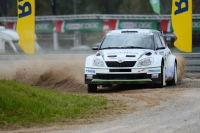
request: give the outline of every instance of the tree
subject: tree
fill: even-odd
[[[155,14],[150,4],[149,0],[108,0],[109,14]],[[76,0],[76,4],[77,10],[76,14],[105,14],[107,13],[102,1],[105,1],[103,0]],[[73,7],[73,0],[56,0],[56,15],[69,15],[74,14]],[[52,0],[35,0],[36,10],[35,8],[36,14],[36,16],[53,15],[51,4]],[[172,4],[172,0],[160,0],[160,4],[161,14],[171,14]],[[8,11],[7,12],[7,16],[17,16],[17,0],[7,0],[7,7]],[[200,0],[193,0],[193,14],[200,14]],[[0,12],[0,16],[3,16],[3,13],[1,9]]]
[[[171,14],[172,6],[172,0],[160,0],[160,7],[161,15],[164,14]]]
[[[15,0],[7,0],[7,16],[17,16],[17,1]]]
[[[52,16],[51,2],[51,0],[35,0],[35,15],[37,16],[50,15],[51,14]]]
[[[191,1],[193,2],[193,14],[200,14],[200,5],[199,7],[200,3],[200,0],[195,0]]]
[[[124,0],[121,6],[120,5],[120,9],[119,9],[121,14],[154,14],[154,12],[151,6],[149,1],[145,0]]]

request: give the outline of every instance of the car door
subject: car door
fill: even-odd
[[[164,63],[166,64],[167,63],[167,60],[170,53],[170,51],[163,39],[161,35],[159,34],[154,34],[155,39],[156,47],[155,47],[158,54],[162,55],[164,59]],[[165,64],[165,67],[167,66]]]
[[[159,35],[162,45],[163,47],[164,45],[165,49],[164,51],[166,60],[168,60],[168,56],[172,53],[171,52],[166,43],[164,40],[163,36]]]

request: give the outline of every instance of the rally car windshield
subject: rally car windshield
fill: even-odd
[[[125,48],[130,49],[134,48],[143,49],[154,49],[154,42],[153,35],[136,34],[121,34],[117,35],[107,35],[104,39],[103,41],[100,49],[122,49],[120,48],[127,49]]]

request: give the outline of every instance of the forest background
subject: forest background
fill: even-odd
[[[63,15],[84,14],[133,14],[131,15],[147,14],[147,15],[151,14],[151,15],[155,14],[153,10],[149,1],[150,0],[35,0],[36,8],[36,16],[55,15]],[[1,5],[0,16],[17,16],[17,0],[1,0]],[[171,14],[172,0],[160,0],[160,3],[161,15],[166,14]],[[193,14],[200,14],[200,0],[193,0]],[[6,14],[2,12],[4,11],[2,10],[6,8],[7,8],[7,10]],[[56,3],[53,9],[52,5],[52,1]]]

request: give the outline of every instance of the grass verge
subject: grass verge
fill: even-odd
[[[12,81],[6,80],[0,80],[0,129],[16,129],[22,127],[30,127],[38,125],[45,125],[56,122],[64,121],[68,119],[84,118],[90,115],[98,113],[102,109],[106,109],[109,102],[107,99],[101,96],[98,96],[71,94],[42,89],[33,87]]]

